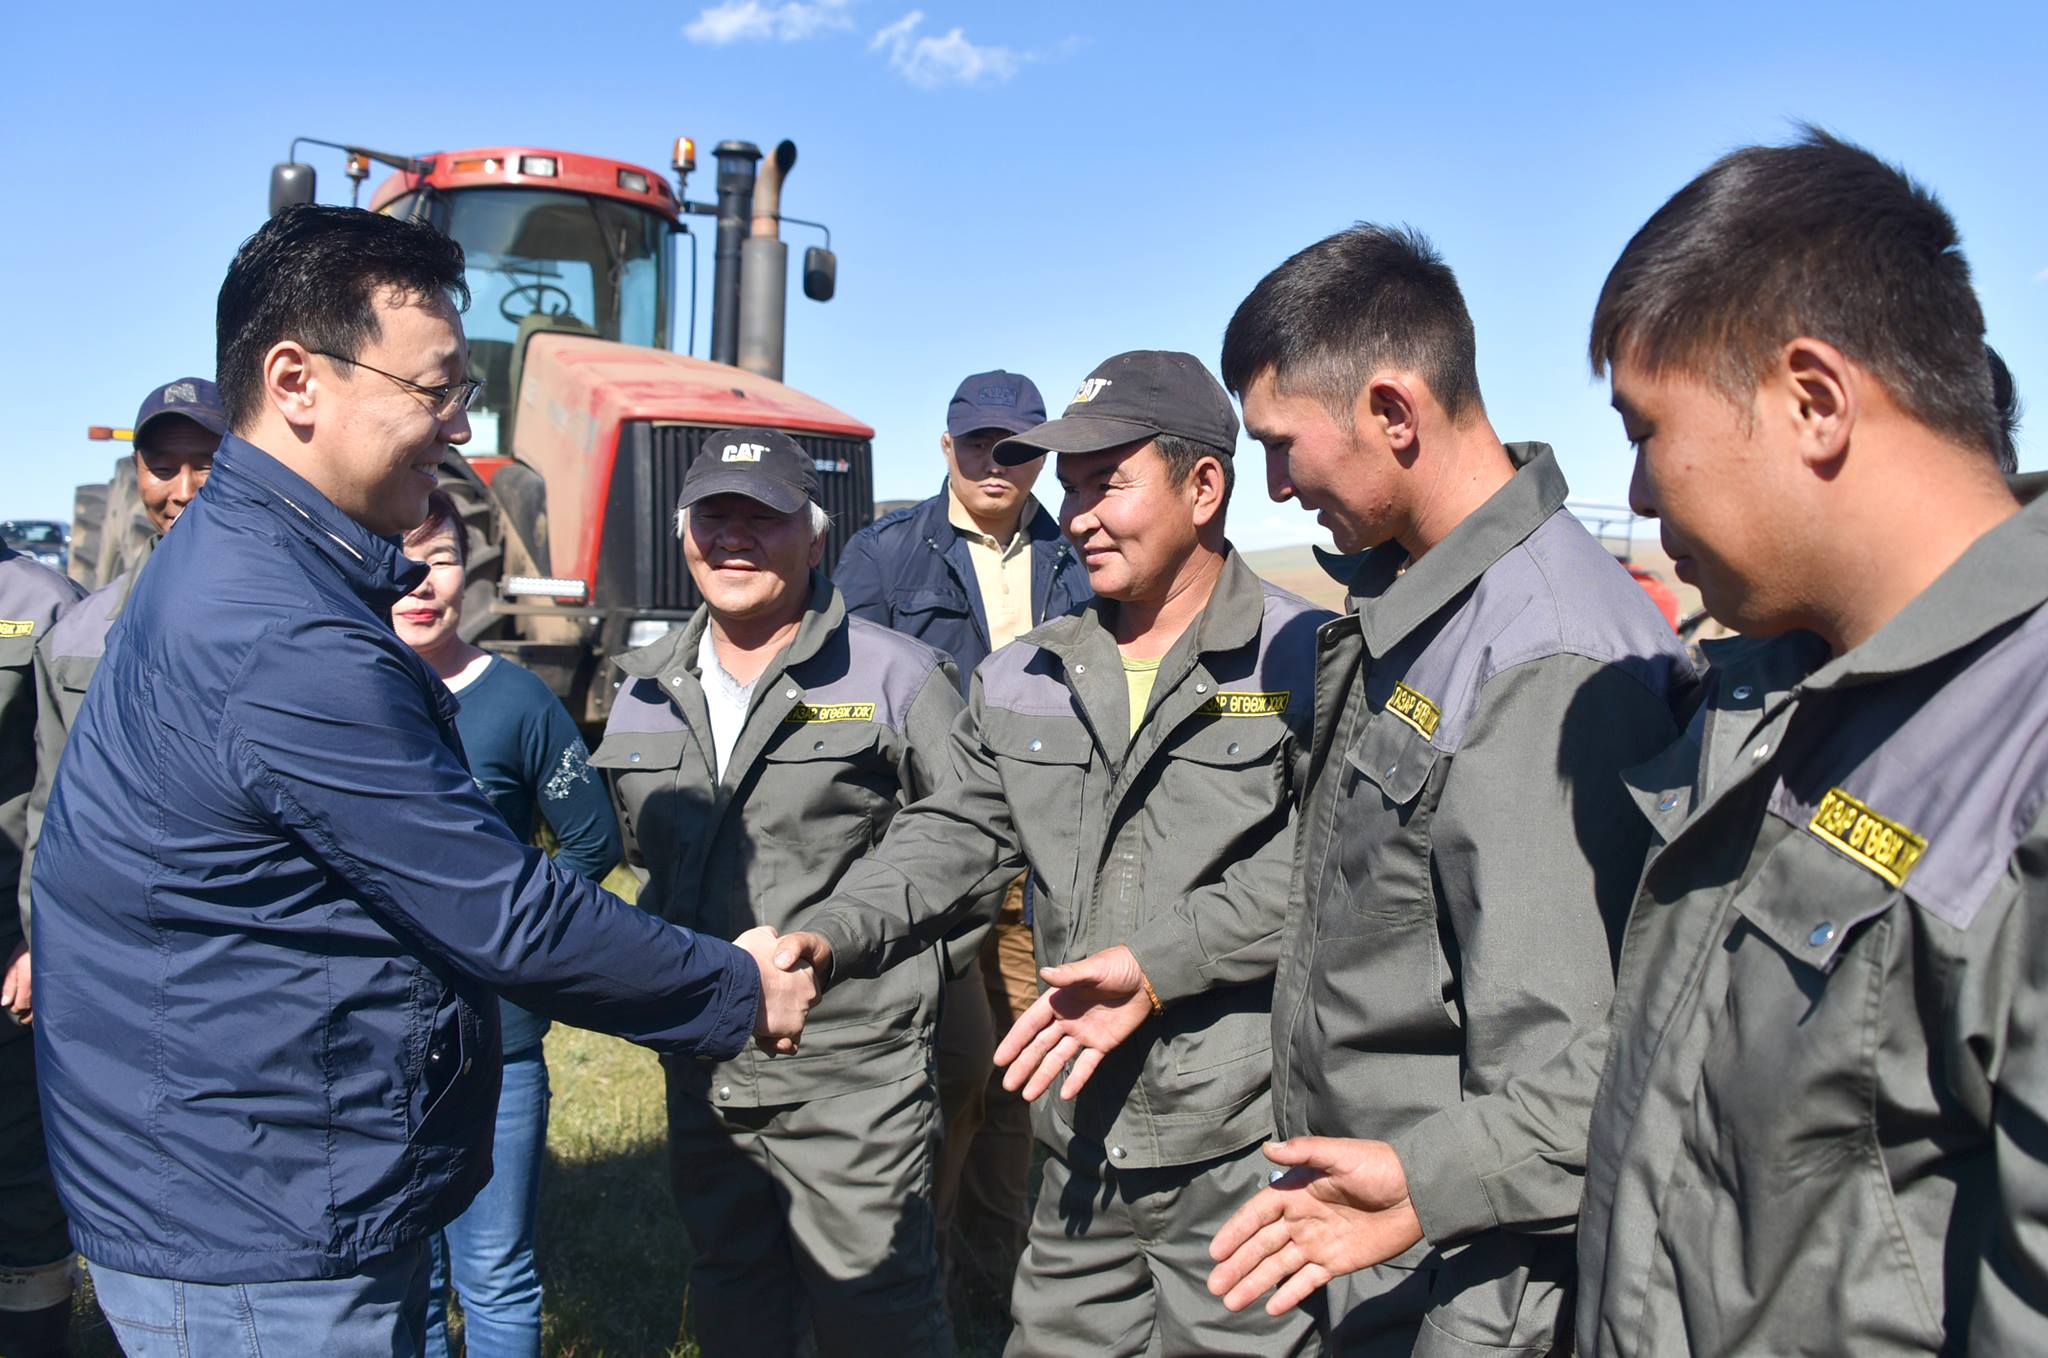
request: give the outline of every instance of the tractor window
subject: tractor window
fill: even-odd
[[[471,414],[472,440],[466,450],[472,457],[499,452],[495,430],[512,399],[512,356],[521,333],[549,323],[586,327],[604,338],[637,345],[667,347],[670,282],[670,226],[658,216],[620,202],[554,190],[507,188],[443,192],[435,204],[435,223],[464,246],[472,303],[463,323],[472,353],[471,370],[486,386]]]

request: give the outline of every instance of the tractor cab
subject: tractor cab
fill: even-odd
[[[437,154],[421,172],[402,172],[385,181],[372,200],[372,209],[427,221],[464,246],[472,303],[464,319],[472,375],[484,384],[470,415],[472,438],[465,451],[472,459],[508,455],[527,346],[535,334],[569,332],[647,348],[671,348],[678,207],[663,177],[651,170],[611,160],[551,151],[498,148]]]

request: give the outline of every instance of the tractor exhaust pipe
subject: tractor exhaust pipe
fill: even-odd
[[[753,209],[757,162],[762,158],[758,146],[742,141],[724,141],[716,147],[717,228],[714,267],[711,357],[714,362],[735,366],[739,354],[742,275],[742,248],[747,236]]]
[[[759,169],[753,195],[751,233],[742,246],[738,366],[778,381],[783,377],[784,365],[788,246],[779,239],[780,195],[784,179],[797,161],[797,149],[792,141],[782,140]]]

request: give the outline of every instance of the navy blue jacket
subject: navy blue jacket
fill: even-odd
[[[419,1239],[457,1216],[488,1176],[499,1076],[496,990],[524,1007],[673,1053],[730,1058],[748,1042],[759,997],[758,971],[740,949],[666,924],[620,901],[514,836],[465,768],[448,690],[393,633],[385,614],[424,571],[253,445],[229,436],[205,488],[160,548],[115,627],[64,754],[35,857],[38,1068],[51,1161],[76,1244],[89,1260],[144,1275],[213,1283],[336,1277]]]
[[[834,578],[848,613],[901,631],[953,657],[964,695],[976,668],[991,650],[981,593],[974,574],[967,542],[948,520],[949,498],[944,488],[937,496],[879,519],[853,536],[842,554]],[[1040,506],[1025,525],[1032,558],[1032,625],[1072,612],[1093,597],[1084,567],[1061,535],[1051,515]]]

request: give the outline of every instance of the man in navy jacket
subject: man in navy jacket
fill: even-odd
[[[38,1059],[54,1173],[103,1307],[130,1353],[179,1337],[177,1351],[224,1352],[247,1336],[330,1356],[415,1352],[424,1316],[428,1237],[461,1211],[487,1176],[499,1070],[496,992],[533,1010],[677,1054],[729,1057],[751,1036],[790,1048],[816,987],[782,990],[765,964],[766,932],[734,946],[661,923],[517,841],[466,770],[448,691],[392,632],[385,615],[425,569],[401,556],[397,536],[421,520],[444,446],[467,440],[467,351],[452,295],[466,299],[460,247],[428,227],[360,211],[303,206],[273,219],[242,246],[219,295],[217,376],[230,425],[209,481],[135,587],[72,732],[47,810],[35,867]]]
[[[849,614],[898,629],[953,657],[964,693],[980,661],[1038,623],[1072,612],[1092,597],[1087,575],[1053,518],[1029,493],[1045,460],[1002,466],[991,455],[995,443],[1045,421],[1043,398],[1028,376],[997,370],[967,376],[953,394],[940,444],[949,475],[939,495],[881,518],[853,537],[842,555],[835,578]],[[955,1237],[947,1261],[958,1303],[1006,1304],[1026,1232],[1032,1137],[1028,1110],[1020,1095],[1005,1090],[992,1063],[997,1025],[1006,1030],[1037,998],[1037,973],[1021,878],[1005,901],[979,966],[947,986],[939,1030],[939,1081],[946,1139],[934,1190],[942,1234]]]

